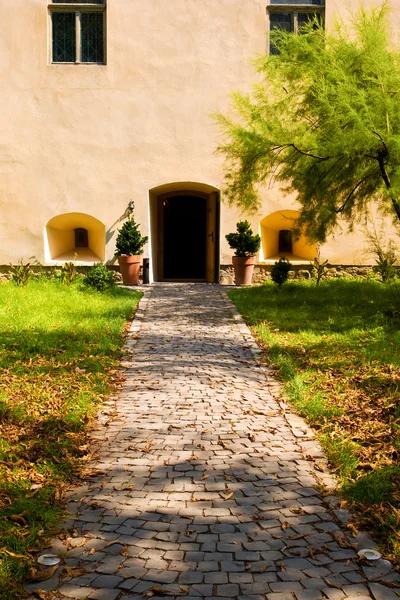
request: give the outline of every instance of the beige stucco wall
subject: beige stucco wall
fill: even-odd
[[[223,177],[220,160],[214,153],[219,133],[209,114],[217,110],[227,111],[231,90],[245,91],[255,77],[249,60],[265,51],[267,24],[266,0],[115,0],[107,0],[107,65],[53,65],[49,64],[48,11],[46,0],[0,0],[0,19],[3,24],[0,48],[1,109],[0,170],[1,242],[0,265],[33,256],[45,261],[45,227],[54,217],[68,213],[83,213],[92,216],[105,225],[107,242],[105,260],[112,259],[118,221],[131,199],[135,201],[135,214],[144,234],[149,234],[149,190],[174,182],[196,182],[221,190]],[[362,243],[361,237],[339,237],[325,248],[332,262],[357,263],[355,255]],[[297,208],[291,198],[283,200],[276,189],[265,190],[262,211],[249,219],[257,232],[261,219],[278,210]],[[221,220],[221,263],[229,262],[231,253],[223,236],[234,229],[240,214],[222,203]],[[356,5],[358,0],[327,0],[327,25],[332,26],[335,12]],[[400,30],[400,6],[395,6],[393,18]]]

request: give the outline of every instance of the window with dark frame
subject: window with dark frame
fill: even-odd
[[[73,231],[75,231],[75,247],[78,248],[86,248],[89,246],[88,239],[88,233],[87,229],[83,228],[77,228]]]
[[[280,230],[279,232],[278,247],[278,252],[281,253],[292,253],[292,232],[289,230]]]
[[[315,17],[323,20],[324,16],[325,0],[271,0],[268,6],[269,22],[269,31],[279,28],[289,32],[299,33],[304,25]],[[279,54],[277,50],[270,41],[269,46],[269,53],[273,55]]]
[[[49,6],[51,22],[51,63],[86,63],[105,64],[105,18],[106,0],[51,0]]]

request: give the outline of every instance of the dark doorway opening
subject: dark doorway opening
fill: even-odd
[[[165,279],[206,280],[206,228],[207,202],[206,198],[189,195],[180,195],[166,198],[162,201],[164,238],[163,259],[164,266],[163,273]]]

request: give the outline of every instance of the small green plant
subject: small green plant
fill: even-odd
[[[55,267],[44,266],[38,258],[33,256],[29,259],[34,261],[32,265],[34,269],[34,273],[33,274],[36,279],[49,280],[56,279],[60,279],[59,273]]]
[[[323,261],[322,262],[319,251],[317,255],[313,260],[312,275],[316,281],[316,285],[319,285],[320,281],[328,275],[329,271],[327,267],[328,263],[328,260]]]
[[[250,257],[255,255],[259,251],[261,244],[261,237],[257,234],[253,234],[249,221],[242,221],[237,223],[237,232],[228,234],[225,236],[231,249],[235,250],[235,256],[244,257]]]
[[[378,274],[384,284],[385,283],[391,281],[396,275],[397,270],[395,266],[397,263],[397,258],[394,243],[390,240],[386,249],[385,249],[377,255],[376,263],[373,267],[373,271]]]
[[[291,263],[284,257],[280,257],[279,261],[276,261],[272,268],[271,273],[272,280],[280,287],[288,280],[289,272],[292,267]]]
[[[368,244],[367,249],[367,254],[374,257],[375,263],[373,270],[380,278],[383,283],[389,282],[395,278],[397,271],[396,266],[398,263],[398,258],[397,256],[398,248],[392,239],[386,240],[383,225],[378,232],[374,223],[372,230],[365,227],[364,230]]]
[[[123,255],[132,256],[143,254],[143,248],[148,240],[148,236],[142,236],[139,230],[139,224],[135,223],[133,214],[123,225],[119,231],[116,241],[116,251],[115,256],[119,256]]]
[[[21,258],[17,265],[12,265],[10,262],[10,269],[12,277],[12,281],[14,281],[18,286],[22,286],[26,285],[32,274],[31,266],[29,262],[24,265],[22,258]]]
[[[77,276],[77,270],[75,264],[72,262],[67,262],[62,265],[60,273],[60,278],[62,283],[69,286],[73,283]]]
[[[116,280],[115,274],[111,271],[102,263],[97,263],[89,269],[83,282],[86,286],[91,287],[99,291],[103,291],[108,289],[114,285]]]

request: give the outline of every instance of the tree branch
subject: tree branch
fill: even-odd
[[[400,220],[400,205],[396,198],[394,198],[392,189],[390,179],[386,171],[385,166],[384,158],[381,154],[378,157],[378,162],[382,178],[385,184],[387,189],[390,193],[390,197],[392,202],[393,207],[399,220]]]
[[[374,171],[359,181],[350,192],[347,197],[342,206],[337,209],[334,210],[338,214],[344,211],[345,208],[348,203],[359,187],[369,179],[377,172],[375,171]]]

